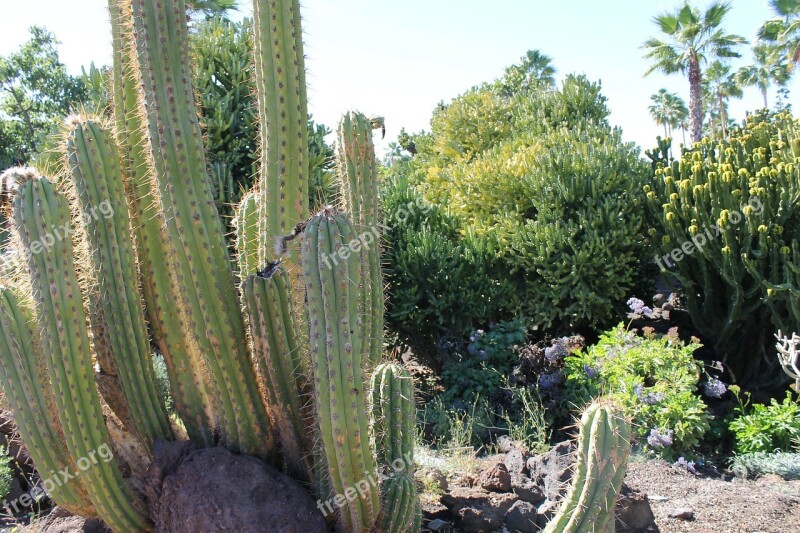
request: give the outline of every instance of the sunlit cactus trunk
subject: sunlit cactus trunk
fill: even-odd
[[[144,110],[160,204],[165,220],[165,239],[171,244],[173,255],[169,258],[171,291],[189,350],[200,354],[206,364],[213,388],[216,421],[223,443],[233,450],[266,457],[272,451],[273,440],[265,407],[259,393],[254,370],[248,354],[244,326],[221,222],[214,204],[191,82],[188,54],[186,8],[183,0],[132,0],[134,41],[142,87]]]
[[[138,69],[134,60],[131,20],[132,16],[130,0],[109,0],[114,58],[113,83],[113,96],[116,136],[124,161],[123,166],[143,296],[152,333],[167,366],[175,409],[181,419],[190,439],[201,445],[214,445],[214,432],[215,408],[210,379],[200,353],[189,350],[171,291],[171,282],[168,265],[170,257],[174,255],[169,242],[164,237],[164,219],[153,183],[151,155],[140,104]]]
[[[97,457],[99,450],[111,450],[111,443],[95,387],[86,318],[74,264],[70,231],[70,212],[67,202],[45,178],[40,178],[27,182],[18,192],[14,201],[14,222],[23,243],[32,280],[33,297],[50,379],[54,389],[54,399],[58,417],[72,461],[77,464]],[[146,531],[152,528],[143,503],[135,498],[123,479],[115,462],[99,460],[88,463],[88,468],[80,474],[96,511],[111,528],[120,531]]]

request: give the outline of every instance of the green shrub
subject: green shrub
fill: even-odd
[[[739,383],[766,386],[784,381],[770,341],[776,328],[785,332],[800,331],[800,211],[797,200],[800,195],[800,169],[796,163],[800,153],[800,123],[787,113],[771,114],[762,112],[752,116],[725,141],[704,140],[683,152],[682,161],[670,161],[666,143],[652,154],[655,174],[652,184],[645,187],[654,222],[651,231],[661,248],[656,260],[665,274],[679,281],[694,325],[710,343]]]
[[[729,426],[735,437],[736,449],[739,453],[772,452],[781,451],[788,452],[793,450],[800,451],[800,404],[792,398],[792,392],[787,392],[786,396],[781,404],[772,398],[770,405],[756,404],[749,406],[742,401],[736,408],[736,416]]]
[[[754,478],[765,475],[777,475],[787,480],[796,480],[800,479],[800,453],[794,453],[780,452],[774,453],[757,452],[734,456],[731,466],[731,470],[738,476],[746,478]]]
[[[8,454],[7,448],[3,446],[0,446],[0,501],[4,500],[7,495],[10,492],[13,478],[13,472],[12,468],[9,464],[11,458]]]
[[[702,373],[702,365],[693,358],[692,354],[700,345],[695,343],[684,345],[678,338],[676,332],[661,336],[648,333],[642,337],[620,325],[603,334],[597,343],[587,349],[574,352],[565,358],[565,396],[579,408],[600,395],[608,395],[619,403],[632,418],[634,427],[643,444],[658,452],[668,456],[697,445],[709,427],[709,417],[702,399],[696,394],[699,379]]]

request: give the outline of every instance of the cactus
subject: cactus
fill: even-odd
[[[76,117],[67,139],[67,159],[81,205],[86,232],[90,245],[94,273],[97,280],[100,304],[104,321],[109,330],[107,337],[116,365],[135,431],[143,438],[146,448],[153,439],[169,439],[171,432],[165,410],[156,391],[148,337],[142,304],[138,290],[136,269],[118,151],[101,124],[94,121]]]
[[[40,475],[45,479],[55,480],[61,471],[78,471],[69,455],[55,414],[52,410],[53,392],[38,355],[31,327],[31,318],[19,302],[13,291],[7,288],[0,288],[0,379],[21,436]],[[68,484],[51,483],[48,489],[53,500],[69,512],[85,516],[97,516],[82,480],[78,478]]]
[[[259,264],[264,265],[276,259],[275,248],[278,239],[290,233],[296,225],[308,218],[308,119],[304,59],[299,6],[299,0],[253,0],[255,40],[255,76],[259,115],[259,131],[261,155],[259,183],[262,196],[260,223],[262,240]]]
[[[72,461],[77,464],[92,459],[103,447],[110,449],[110,439],[94,384],[87,326],[75,271],[69,227],[69,208],[66,201],[44,177],[26,182],[14,198],[14,221],[23,243],[32,280],[32,289],[39,326],[43,332],[43,349],[54,390],[54,403]],[[142,502],[134,498],[115,463],[99,461],[88,466],[81,476],[96,511],[111,528],[121,531],[151,530],[151,526]]]
[[[249,319],[254,356],[262,372],[271,406],[270,410],[274,418],[284,461],[290,474],[297,479],[308,481],[314,477],[310,460],[312,448],[305,424],[304,402],[309,396],[307,388],[307,366],[302,348],[297,341],[297,331],[289,293],[288,275],[279,264],[273,264],[258,274],[248,277],[244,282],[243,292]]]
[[[261,267],[259,260],[259,208],[260,194],[256,191],[249,191],[242,199],[236,211],[234,222],[236,234],[236,247],[240,276],[243,280],[247,277],[258,272]]]
[[[555,516],[544,529],[544,533],[577,533],[614,531],[613,512],[625,473],[631,449],[630,436],[630,423],[615,406],[605,400],[596,400],[584,411],[579,424],[578,452],[571,486]]]
[[[244,327],[221,223],[214,205],[191,82],[187,44],[188,32],[184,0],[132,0],[133,34],[141,77],[144,109],[161,209],[165,220],[165,240],[171,243],[173,254],[167,258],[173,297],[179,310],[178,315],[188,347],[205,361],[211,378],[212,394],[221,439],[231,448],[242,453],[266,456],[272,451],[273,439],[265,407],[261,400],[251,362],[248,355]]]
[[[373,414],[373,432],[381,473],[388,476],[382,487],[384,513],[381,520],[383,530],[389,533],[398,532],[419,531],[422,513],[416,484],[413,478],[414,471],[415,411],[413,379],[406,369],[396,364],[382,364],[375,369],[371,378],[370,398]]]
[[[337,494],[344,494],[346,490],[369,485],[341,510],[341,523],[346,532],[370,530],[376,522],[380,509],[380,500],[377,489],[366,481],[377,471],[370,443],[365,393],[364,365],[367,354],[364,350],[364,334],[359,314],[359,293],[361,263],[358,255],[347,248],[354,235],[353,227],[342,214],[327,208],[313,217],[305,227],[302,244],[302,271],[307,293],[312,365],[314,378],[316,418],[327,463],[331,488]],[[334,254],[341,259],[333,265],[329,264]]]
[[[139,94],[138,67],[131,49],[130,20],[132,16],[130,0],[109,0],[114,60],[113,77],[114,116],[117,141],[124,158],[123,167],[130,207],[131,225],[135,242],[143,297],[153,336],[167,365],[175,408],[190,438],[199,445],[212,445],[214,441],[214,418],[208,373],[204,362],[196,350],[192,351],[185,339],[171,292],[171,282],[167,266],[168,260],[175,253],[170,249],[171,242],[163,238],[164,217],[159,208],[158,199],[152,187],[152,166],[144,122],[139,107]]]
[[[361,254],[362,260],[363,300],[364,304],[363,315],[368,345],[369,360],[371,367],[379,364],[382,357],[384,320],[384,301],[383,280],[380,262],[380,238],[378,200],[378,181],[374,147],[372,139],[372,129],[383,126],[383,119],[369,119],[363,114],[352,112],[345,115],[339,124],[338,135],[339,140],[338,163],[344,211],[350,215],[362,247],[366,250]]]
[[[412,476],[403,472],[398,472],[393,474],[384,482],[382,491],[384,495],[384,514],[381,521],[381,529],[386,533],[417,533],[421,530],[422,510],[419,501],[416,483]]]

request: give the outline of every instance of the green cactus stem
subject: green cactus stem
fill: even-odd
[[[255,76],[259,115],[259,132],[261,152],[259,186],[262,195],[260,220],[262,241],[259,264],[264,265],[277,259],[275,247],[279,238],[292,232],[296,225],[308,218],[308,119],[305,74],[299,0],[253,0]],[[290,254],[286,259],[293,262]]]
[[[396,364],[388,363],[377,366],[371,377],[370,403],[372,407],[373,432],[378,460],[381,465],[393,471],[401,471],[410,475],[414,474],[414,452],[416,412],[415,408],[413,380],[406,368]]]
[[[304,402],[309,399],[307,380],[307,366],[302,348],[297,344],[295,320],[290,297],[288,276],[279,264],[273,264],[263,271],[244,280],[244,297],[253,345],[253,353],[263,375],[270,401],[270,411],[275,422],[286,470],[296,479],[310,482],[313,473],[311,461],[312,446],[307,430]]]
[[[135,498],[123,479],[115,461],[96,460],[99,450],[111,450],[111,443],[94,383],[92,363],[85,313],[75,270],[70,233],[70,214],[67,202],[44,177],[27,182],[18,192],[14,200],[14,222],[22,241],[32,279],[32,289],[39,329],[43,332],[42,343],[51,382],[54,388],[54,402],[69,452],[74,464],[87,466],[80,474],[97,513],[112,529],[120,531],[150,531],[152,527],[144,503]]]
[[[37,356],[38,345],[34,340],[31,325],[32,320],[11,289],[0,287],[0,381],[22,438],[41,477],[52,481],[47,485],[51,498],[60,506],[72,513],[84,516],[97,516],[82,480],[78,478],[67,484],[62,484],[58,473],[62,471],[77,471],[76,465],[71,460],[55,414],[52,409],[53,401],[53,391],[50,387],[44,364]]]
[[[417,533],[421,530],[422,510],[419,502],[417,485],[412,475],[402,472],[396,472],[383,483],[384,505],[384,513],[381,519],[381,525],[383,533]]]
[[[578,454],[572,484],[557,513],[544,530],[545,533],[577,533],[614,531],[614,521],[613,512],[626,470],[631,448],[630,439],[630,423],[615,406],[605,400],[599,400],[592,403],[582,415],[579,426]]]
[[[115,362],[134,428],[148,449],[154,439],[170,439],[172,435],[166,413],[156,390],[148,334],[138,287],[137,273],[118,151],[102,125],[92,120],[76,117],[67,138],[67,160],[76,188],[81,206],[86,236],[89,242],[98,295],[111,352]]]
[[[240,276],[242,280],[258,272],[264,266],[259,263],[259,205],[260,193],[256,191],[249,191],[242,199],[236,211],[234,222],[236,234],[236,247]]]
[[[368,481],[376,475],[376,463],[370,443],[363,368],[367,355],[364,351],[364,339],[359,313],[361,260],[347,245],[355,235],[352,226],[343,215],[327,208],[312,218],[305,227],[302,242],[302,271],[307,293],[316,416],[329,474],[332,493],[339,494],[358,489],[356,496],[342,508],[340,519],[344,530],[353,532],[368,531],[373,527],[380,512],[380,499],[377,487]]]
[[[345,115],[340,122],[338,130],[338,163],[344,211],[350,215],[364,251],[361,255],[362,259],[363,299],[364,303],[363,318],[367,339],[370,366],[374,366],[380,363],[383,353],[384,321],[384,300],[383,279],[380,262],[381,233],[379,224],[377,167],[372,136],[372,130],[383,125],[383,119],[370,119],[360,113],[350,112]]]
[[[259,393],[254,369],[248,354],[244,326],[221,222],[214,204],[192,85],[188,54],[186,6],[184,0],[132,0],[133,37],[138,61],[148,136],[153,157],[153,171],[165,223],[165,237],[171,244],[173,255],[167,258],[173,295],[187,346],[205,360],[212,384],[219,432],[223,443],[234,451],[261,456],[269,455],[274,444],[265,407]]]
[[[211,395],[210,379],[203,360],[197,350],[192,351],[184,338],[184,333],[172,295],[168,261],[174,254],[171,250],[171,242],[164,238],[164,217],[159,208],[158,197],[152,186],[152,167],[146,129],[139,107],[139,89],[138,71],[132,50],[131,23],[132,14],[130,0],[109,0],[114,60],[113,79],[113,98],[116,136],[124,159],[123,165],[133,233],[140,272],[140,281],[147,314],[154,338],[167,366],[175,409],[192,441],[203,446],[214,445],[214,407]]]

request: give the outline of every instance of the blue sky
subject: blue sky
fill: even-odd
[[[447,101],[477,83],[496,78],[529,49],[539,49],[553,58],[559,77],[572,72],[585,73],[593,80],[601,80],[612,111],[611,123],[622,127],[625,138],[649,148],[660,130],[648,115],[649,96],[664,86],[688,99],[688,82],[680,76],[666,77],[658,74],[643,78],[647,65],[639,45],[657,32],[651,17],[682,4],[680,0],[573,0],[569,2],[538,0],[304,0],[303,7],[310,108],[316,119],[334,127],[343,111],[354,109],[387,117],[387,142],[394,139],[402,126],[411,131],[427,129],[432,109],[441,100]],[[106,0],[29,0],[6,7],[0,23],[0,54],[8,54],[27,38],[27,28],[34,24],[47,26],[61,41],[61,59],[73,73],[92,60],[97,64],[110,62],[110,32],[107,21]],[[766,0],[733,0],[733,10],[725,26],[753,41],[758,24],[771,16]],[[739,118],[762,105],[757,89],[747,89],[743,100],[732,103],[732,116]],[[800,110],[800,87],[793,79],[791,103]],[[240,17],[251,12],[249,0],[240,0]],[[742,49],[743,59],[734,62],[735,67],[749,62],[749,49]],[[698,0],[696,4],[705,8],[707,1]]]

